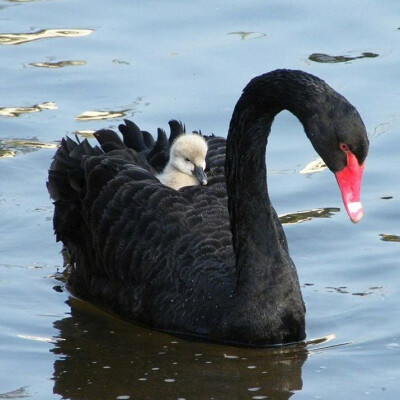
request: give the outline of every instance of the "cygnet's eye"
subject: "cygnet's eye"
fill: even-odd
[[[186,157],[185,160],[187,162],[191,162],[189,158]]]

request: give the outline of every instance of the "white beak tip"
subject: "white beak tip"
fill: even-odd
[[[362,218],[364,213],[363,214],[363,209],[362,205],[360,201],[356,201],[358,202],[350,202],[346,204],[346,208],[349,216],[352,222],[355,223],[359,222]]]

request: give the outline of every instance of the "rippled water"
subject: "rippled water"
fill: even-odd
[[[397,0],[377,1],[224,1],[210,2],[142,1],[125,2],[55,0],[39,1],[4,1],[0,1],[0,70],[2,76],[0,106],[0,399],[34,398],[39,399],[264,399],[398,399],[400,395],[400,173],[398,167],[400,120],[400,46],[400,4]],[[194,342],[165,335],[118,320],[76,299],[70,299],[56,275],[61,269],[62,259],[52,233],[52,206],[45,189],[46,173],[57,142],[64,134],[78,132],[84,136],[101,127],[115,127],[123,117],[132,118],[143,128],[154,132],[157,126],[166,127],[170,118],[182,119],[188,128],[226,135],[231,112],[242,88],[253,76],[280,67],[301,69],[320,76],[357,106],[370,132],[371,146],[363,181],[364,220],[353,226],[345,215],[333,176],[327,171],[301,173],[316,157],[297,120],[286,112],[277,117],[268,147],[269,183],[274,205],[284,221],[292,256],[296,263],[307,308],[307,343],[288,348],[246,349]]]

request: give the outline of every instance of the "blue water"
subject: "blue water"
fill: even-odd
[[[400,368],[400,173],[398,167],[400,120],[400,21],[400,4],[397,0],[377,1],[211,1],[186,2],[170,1],[74,1],[70,0],[4,1],[0,1],[0,71],[2,78],[0,100],[0,398],[69,399],[289,399],[399,399]],[[45,185],[47,171],[57,143],[65,134],[107,127],[115,128],[123,117],[134,119],[141,128],[154,132],[157,126],[166,128],[169,118],[182,119],[188,128],[225,136],[232,110],[245,84],[254,76],[279,67],[301,69],[319,76],[348,98],[359,110],[370,134],[371,146],[363,180],[362,199],[366,216],[357,226],[350,223],[343,210],[335,180],[328,170],[309,175],[298,173],[316,157],[297,120],[286,111],[277,117],[268,145],[269,187],[277,213],[298,216],[300,211],[333,208],[329,218],[315,218],[299,223],[285,225],[292,256],[296,264],[307,308],[307,339],[324,338],[319,342],[287,349],[252,350],[185,341],[120,321],[70,297],[54,274],[63,269],[60,244],[55,243],[52,230],[52,206]],[[97,119],[76,119],[89,110]],[[98,119],[115,112],[116,118]]]

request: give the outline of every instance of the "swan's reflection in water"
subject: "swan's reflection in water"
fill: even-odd
[[[302,389],[301,368],[307,357],[307,351],[304,344],[289,347],[256,349],[229,347],[215,344],[187,341],[130,324],[115,318],[85,303],[75,299],[70,299],[71,316],[55,322],[55,327],[61,332],[52,351],[59,356],[54,365],[54,392],[66,399],[114,399],[118,398],[143,399],[162,399],[258,398],[289,399],[294,392]]]

